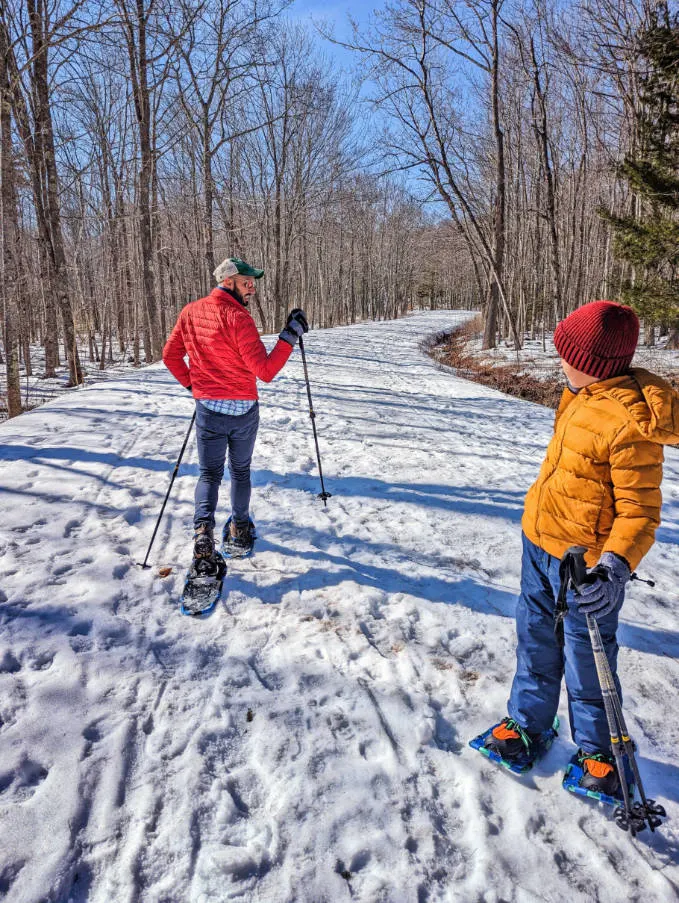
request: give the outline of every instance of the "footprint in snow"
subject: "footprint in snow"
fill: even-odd
[[[8,893],[25,864],[24,859],[16,862],[8,864],[0,873],[0,895],[5,895]]]
[[[8,649],[0,660],[0,673],[18,673],[21,669],[21,665],[17,658]]]
[[[89,635],[92,627],[92,621],[82,621],[76,623],[67,634],[71,637],[80,636],[84,636]]]
[[[81,524],[80,520],[76,519],[70,519],[66,524],[64,528],[64,532],[63,536],[68,539],[71,538],[75,530],[79,528]]]
[[[92,621],[82,621],[76,623],[68,633],[70,646],[75,653],[90,652],[93,646],[93,641],[89,635],[92,628]]]
[[[48,769],[25,755],[18,767],[14,770],[0,775],[0,796],[7,794],[7,800],[14,803],[24,802],[33,796],[39,786],[49,774]]]
[[[20,678],[14,678],[11,683],[9,689],[5,689],[0,696],[0,728],[13,725],[17,722],[20,712],[26,708],[27,704],[27,692],[23,683]]]
[[[125,511],[123,515],[128,525],[133,525],[137,523],[141,520],[141,508],[138,506],[129,506]]]
[[[52,575],[55,577],[59,577],[70,572],[73,568],[73,564],[63,564],[56,567],[52,569]]]
[[[55,656],[54,652],[44,651],[46,652],[37,653],[33,659],[29,661],[29,667],[35,671],[43,671],[48,669],[52,666]]]
[[[102,736],[101,730],[97,722],[93,722],[86,726],[82,733],[82,737],[85,742],[81,758],[83,760],[89,757],[95,744],[101,740]]]

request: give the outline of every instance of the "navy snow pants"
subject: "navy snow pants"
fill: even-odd
[[[568,611],[564,620],[564,647],[560,646],[554,631],[554,616],[559,588],[559,561],[534,544],[523,534],[521,589],[516,612],[517,644],[517,667],[508,704],[508,714],[529,732],[540,732],[550,727],[557,712],[562,678],[565,674],[571,732],[574,742],[587,753],[610,751],[610,735],[585,617],[579,613],[571,592],[567,595]],[[618,647],[616,639],[619,609],[598,621],[604,646],[619,692],[620,688],[616,671]]]
[[[207,523],[214,529],[219,490],[223,478],[227,449],[231,484],[231,506],[234,520],[246,523],[248,519],[251,490],[250,466],[259,424],[259,407],[257,402],[246,414],[235,416],[217,413],[210,410],[198,401],[196,407],[196,428],[200,475],[196,486],[194,524]]]

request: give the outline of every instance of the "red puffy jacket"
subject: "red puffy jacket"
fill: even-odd
[[[253,318],[231,293],[217,286],[208,296],[190,303],[183,308],[163,351],[163,361],[175,378],[185,387],[191,385],[194,398],[256,400],[258,396],[256,384],[257,378],[269,383],[286,363],[292,351],[292,346],[280,338],[269,355],[261,340]],[[187,355],[189,359],[188,367],[184,359]]]

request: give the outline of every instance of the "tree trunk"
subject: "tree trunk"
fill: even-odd
[[[212,157],[209,124],[208,119],[208,111],[204,109],[203,134],[203,151],[203,176],[204,208],[203,212],[204,224],[204,257],[207,270],[207,281],[209,286],[213,278],[213,273],[216,266],[214,252],[214,232],[213,217],[214,195],[212,169]]]
[[[153,262],[153,248],[151,198],[151,188],[153,173],[153,152],[151,136],[151,106],[148,82],[147,27],[149,12],[144,6],[144,0],[135,0],[135,13],[131,14],[125,2],[120,4],[124,20],[133,93],[138,131],[141,162],[138,180],[138,191],[139,229],[143,294],[148,335],[145,339],[146,354],[149,361],[157,361],[162,358],[163,340],[158,309]]]
[[[19,271],[18,220],[16,188],[16,175],[12,157],[11,104],[7,58],[6,34],[3,27],[0,31],[0,213],[2,249],[2,277],[7,390],[7,412],[10,419],[22,412],[20,382],[18,325],[19,321],[18,292]]]
[[[27,0],[32,36],[34,57],[31,75],[34,90],[36,147],[41,149],[46,185],[45,201],[49,243],[47,250],[50,267],[50,286],[53,290],[61,314],[65,346],[69,369],[69,384],[73,386],[81,384],[83,379],[76,342],[75,328],[69,294],[67,271],[61,222],[53,128],[49,93],[48,48],[45,36],[48,31],[47,13],[42,0]]]
[[[558,236],[556,220],[556,206],[554,177],[549,150],[549,138],[546,99],[546,88],[542,85],[534,40],[531,37],[531,49],[533,69],[533,100],[532,104],[533,124],[545,178],[546,194],[546,215],[549,233],[551,290],[555,321],[562,320],[565,314],[562,296]]]
[[[486,311],[482,349],[490,349],[496,346],[497,316],[500,302],[499,293],[499,283],[503,280],[504,270],[506,201],[506,186],[504,137],[500,122],[499,91],[499,61],[498,20],[499,4],[498,0],[492,0],[492,32],[491,99],[493,126],[496,150],[496,194],[494,208],[494,242],[495,276],[492,280]]]

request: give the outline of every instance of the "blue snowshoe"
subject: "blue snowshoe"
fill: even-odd
[[[547,752],[558,735],[559,719],[555,716],[552,727],[538,734],[529,733],[523,730],[513,719],[507,718],[470,741],[469,745],[494,762],[516,774],[523,774],[530,770]]]
[[[612,757],[604,756],[600,754],[590,755],[578,750],[572,757],[566,769],[563,780],[563,787],[570,792],[590,798],[614,806],[624,806],[623,789]],[[629,766],[625,758],[625,777],[628,787],[630,800],[634,800],[635,785]]]

